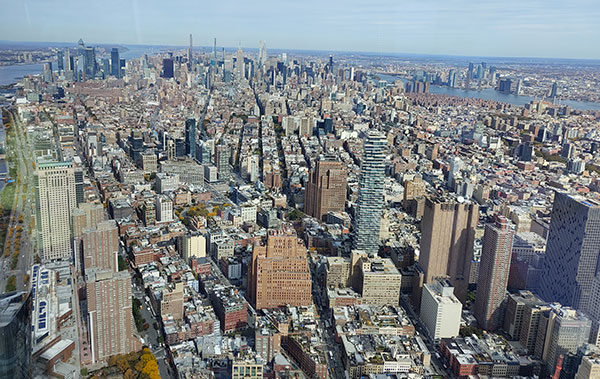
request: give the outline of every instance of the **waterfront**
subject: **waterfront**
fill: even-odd
[[[42,71],[43,64],[39,63],[37,64],[9,65],[10,66],[0,66],[0,85],[8,85],[16,82],[20,80],[26,75],[36,74],[40,74]]]
[[[479,90],[469,90],[458,88],[452,88],[444,86],[430,85],[429,92],[435,94],[439,94],[462,97],[469,98],[473,98],[496,101],[521,106],[529,103],[535,99],[531,96],[508,94],[502,93],[490,88]],[[569,106],[576,109],[583,110],[591,110],[600,111],[600,103],[571,100],[561,100],[560,104]],[[388,82],[392,82],[398,80],[405,82],[408,80],[394,75],[377,74],[377,77]]]

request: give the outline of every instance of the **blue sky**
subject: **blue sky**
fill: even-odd
[[[486,56],[585,58],[600,59],[600,0],[506,0],[502,1],[476,0],[398,0],[394,1],[312,0],[248,0],[244,1],[224,0],[213,1],[195,0],[95,0],[0,0],[0,40],[22,41],[75,42],[81,37],[87,43],[108,43],[186,45],[189,33],[193,33],[195,45],[211,46],[214,37],[220,46],[234,46],[257,47],[260,40],[266,41],[267,47],[297,49]]]

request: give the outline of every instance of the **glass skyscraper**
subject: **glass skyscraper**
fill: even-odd
[[[0,295],[0,377],[5,378],[31,378],[31,328],[32,312],[31,308],[32,300],[31,294],[27,292],[13,292]]]
[[[120,78],[120,64],[119,53],[118,48],[112,48],[111,53],[111,73],[114,77],[119,78]]]
[[[373,131],[368,134],[364,147],[364,151],[361,164],[361,170],[359,182],[359,192],[353,224],[352,248],[362,250],[368,253],[377,253],[379,246],[379,239],[383,202],[383,191],[385,171],[385,152],[387,145],[386,137],[382,134],[378,132]]]
[[[545,300],[551,302],[559,302],[565,306],[569,306],[587,313],[591,311],[592,293],[594,278],[598,269],[600,238],[600,205],[597,201],[579,196],[556,191],[554,200],[543,271],[540,279],[539,294]]]

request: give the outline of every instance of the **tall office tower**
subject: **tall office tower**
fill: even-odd
[[[238,49],[236,55],[236,62],[235,69],[236,67],[236,72],[239,78],[243,78],[244,76],[244,67],[245,67],[244,63],[244,59],[243,52],[241,46],[239,44]]]
[[[83,203],[85,202],[85,191],[84,186],[85,188],[83,170],[79,169],[74,170],[75,185],[76,205],[78,206]]]
[[[285,226],[281,229],[275,230],[269,230],[266,239],[254,245],[252,257],[248,273],[248,297],[256,309],[275,308],[286,305],[295,306],[307,306],[312,304],[310,272],[307,261],[307,250],[302,240],[297,237],[292,227]]]
[[[185,126],[185,139],[186,153],[189,157],[194,158],[196,157],[196,121],[194,118],[186,119]]]
[[[555,98],[558,94],[558,86],[556,82],[554,82],[551,89],[550,96],[551,98]]]
[[[355,249],[362,250],[368,253],[377,253],[379,248],[379,235],[383,202],[383,191],[385,171],[385,152],[387,144],[386,136],[378,132],[372,131],[368,135],[364,145],[364,151],[361,163],[361,170],[359,182],[359,193],[354,215],[353,224],[352,247]]]
[[[230,158],[231,150],[229,146],[225,145],[216,146],[215,159],[215,165],[217,168],[218,175],[218,179],[224,181],[229,180],[231,176],[231,167],[229,162]]]
[[[558,302],[565,306],[570,306],[585,313],[591,313],[591,299],[594,277],[598,269],[597,264],[599,256],[600,236],[600,204],[594,200],[561,192],[556,192],[554,200],[544,262],[538,290],[540,296],[545,300],[551,302]]]
[[[162,77],[167,78],[173,78],[174,76],[174,72],[173,59],[171,58],[166,58],[162,60],[164,61],[163,62]]]
[[[190,44],[188,52],[188,68],[191,72],[192,66],[192,52],[193,46],[192,35],[190,32],[189,38]]]
[[[44,63],[43,66],[43,78],[46,83],[51,83],[53,80],[51,64],[50,62],[48,63]]]
[[[198,144],[199,150],[197,153],[197,160],[202,164],[210,164],[211,162],[211,153],[212,149],[211,144],[209,141],[200,141],[199,146]]]
[[[482,252],[479,270],[479,276],[477,284],[477,293],[474,311],[475,316],[480,326],[487,330],[497,330],[502,326],[503,316],[503,303],[505,298],[511,260],[512,242],[514,233],[508,220],[504,216],[495,215],[494,225],[486,224],[483,240]]]
[[[346,193],[347,189],[346,175],[341,162],[327,159],[317,161],[315,167],[311,172],[306,186],[305,199],[305,212],[313,217],[323,220],[323,216],[329,212],[334,212],[336,211],[343,212],[345,208]]]
[[[556,303],[550,305],[551,310],[544,312],[541,316],[535,350],[535,356],[540,359],[553,371],[560,354],[565,356],[569,353],[576,353],[578,348],[587,343],[590,334],[591,322],[584,314],[569,307],[561,307],[561,305]]]
[[[76,206],[75,181],[74,170],[72,162],[41,161],[38,162],[35,174],[36,208],[36,226],[43,259],[49,261],[71,259],[72,255],[71,240],[71,223],[72,211]]]
[[[462,304],[454,294],[454,288],[446,279],[440,279],[424,285],[421,300],[420,313],[420,317],[430,335],[434,340],[457,337],[459,333],[462,311]]]
[[[120,63],[119,52],[118,48],[112,48],[111,53],[111,73],[113,77],[120,78],[121,76]]]
[[[64,51],[64,59],[63,66],[65,71],[71,71],[73,70],[71,58],[70,50],[69,48],[65,48]]]
[[[10,378],[25,379],[32,378],[32,364],[31,360],[32,346],[32,293],[23,291],[0,294],[0,377],[5,378]]]
[[[466,297],[473,253],[474,238],[479,216],[479,209],[477,204],[468,202],[459,203],[452,200],[437,199],[426,199],[424,212],[421,224],[421,237],[419,263],[424,273],[424,282],[428,283],[437,278],[449,278],[455,289],[455,294],[462,302],[466,301]]]
[[[134,337],[134,324],[132,312],[132,290],[131,277],[128,271],[113,272],[109,271],[96,271],[92,269],[86,273],[87,313],[88,330],[90,341],[91,359],[94,363],[107,361],[109,357],[120,354],[126,354],[139,350],[140,344]]]
[[[60,73],[60,71],[64,71],[64,54],[63,50],[58,50],[57,53],[57,69]]]
[[[462,170],[463,166],[463,162],[459,157],[455,156],[456,157],[452,157],[449,161],[449,166],[448,179],[447,184],[449,188],[453,189],[455,184],[456,178],[460,176],[460,171]]]
[[[105,270],[116,272],[118,268],[117,256],[119,247],[118,236],[118,229],[115,220],[106,220],[84,230],[81,240],[84,268],[86,272],[90,269]]]
[[[96,225],[105,219],[105,213],[104,206],[100,203],[82,203],[76,208],[72,210],[73,224],[73,234],[74,238],[78,238],[83,234],[83,230],[92,227]]]

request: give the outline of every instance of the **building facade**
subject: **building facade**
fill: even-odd
[[[346,190],[346,174],[342,167],[341,162],[329,160],[318,160],[314,169],[309,175],[309,179],[306,185],[305,200],[305,213],[320,220],[323,220],[323,216],[329,212],[342,212],[345,210]]]

